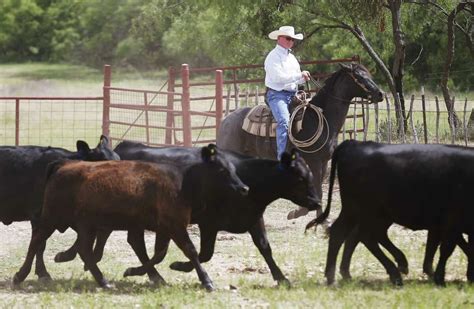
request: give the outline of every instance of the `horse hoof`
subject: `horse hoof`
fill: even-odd
[[[124,273],[123,276],[124,277],[132,276],[133,274],[133,269],[131,268],[127,268]]]
[[[166,281],[159,275],[155,275],[153,276],[149,276],[150,281],[154,284],[158,286],[163,286],[167,285]]]
[[[18,271],[14,276],[12,280],[12,284],[15,286],[19,285],[20,283],[24,281],[25,277],[20,275],[20,274]]]
[[[207,282],[209,283],[204,283],[203,286],[208,292],[210,292],[214,291],[214,288],[212,282]]]

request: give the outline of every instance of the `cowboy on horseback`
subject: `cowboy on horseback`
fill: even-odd
[[[293,26],[282,26],[277,30],[273,31],[268,35],[270,39],[277,41],[277,45],[267,56],[265,60],[265,84],[267,88],[266,97],[267,102],[277,123],[276,131],[277,153],[277,158],[279,161],[286,148],[288,137],[288,127],[290,116],[288,105],[290,104],[292,98],[296,93],[298,89],[298,84],[302,84],[311,78],[309,71],[301,71],[299,63],[295,56],[290,52],[295,40],[303,40],[303,33],[295,34]]]

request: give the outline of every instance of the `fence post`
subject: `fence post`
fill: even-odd
[[[181,72],[182,82],[182,110],[183,132],[183,142],[185,147],[191,147],[192,145],[191,119],[190,114],[190,95],[189,68],[188,64],[182,64]]]
[[[427,144],[428,142],[427,122],[426,117],[426,108],[425,99],[424,86],[422,86],[421,89],[422,107],[423,124],[424,136],[424,143]]]
[[[414,143],[417,144],[419,143],[418,137],[415,125],[414,126],[413,113],[413,105],[415,97],[414,94],[411,97],[409,112],[409,114],[410,122],[413,134],[414,139]]]
[[[216,73],[215,77],[216,81],[215,93],[216,107],[216,137],[219,130],[223,115],[223,89],[224,85],[223,80],[223,71],[221,70],[216,70],[215,73]]]
[[[20,99],[18,98],[16,98],[15,103],[15,146],[18,146],[19,144],[19,136],[20,118]]]
[[[167,99],[167,108],[168,110],[166,116],[165,142],[165,144],[172,145],[172,129],[174,121],[174,115],[175,83],[175,71],[173,67],[169,67],[168,72],[168,83],[167,92],[168,90]]]
[[[110,135],[110,109],[111,99],[110,95],[111,77],[111,66],[109,65],[104,65],[104,73],[103,96],[103,109],[102,130],[102,134],[108,137],[110,139],[109,140],[110,145],[112,141],[109,135]]]

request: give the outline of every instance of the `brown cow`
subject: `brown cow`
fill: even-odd
[[[235,174],[235,167],[218,155],[214,146],[202,147],[202,163],[194,164],[182,173],[173,164],[159,164],[133,161],[101,162],[97,163],[68,161],[55,163],[49,170],[49,178],[46,186],[44,203],[40,221],[40,228],[33,234],[27,256],[23,265],[13,278],[15,284],[22,282],[30,272],[33,256],[56,229],[63,232],[69,227],[73,227],[78,233],[79,253],[86,266],[91,272],[99,285],[106,288],[111,287],[97,266],[92,254],[92,247],[95,234],[102,229],[113,230],[125,230],[148,229],[156,232],[155,256],[164,256],[171,238],[190,260],[195,267],[202,285],[209,290],[213,289],[212,282],[200,264],[197,252],[186,230],[191,218],[191,212],[206,207],[206,199],[232,191],[238,191],[245,195],[249,190]],[[164,281],[160,275],[156,273],[160,281]]]

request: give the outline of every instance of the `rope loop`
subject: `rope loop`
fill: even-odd
[[[324,116],[322,109],[309,103],[309,101],[306,97],[306,92],[302,91],[298,91],[294,97],[299,101],[299,105],[295,108],[290,118],[289,124],[288,135],[289,140],[293,143],[293,145],[301,151],[307,153],[314,153],[322,149],[327,142],[329,137],[329,128],[327,120]],[[300,140],[296,139],[292,132],[293,123],[298,112],[303,109],[302,114],[303,112],[302,119],[303,119],[308,107],[316,114],[318,119],[317,124],[317,128],[313,135],[309,138],[305,140]],[[324,129],[324,126],[326,126],[327,132],[324,142],[321,146],[314,150],[305,150],[301,148],[307,148],[313,145],[320,139]]]

